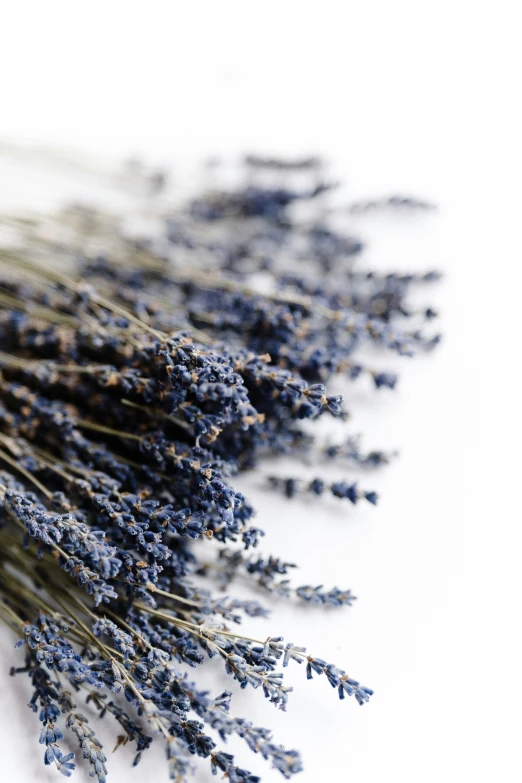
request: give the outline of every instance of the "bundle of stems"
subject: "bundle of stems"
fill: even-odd
[[[230,691],[212,697],[186,674],[215,656],[240,687],[258,689],[275,705],[284,710],[290,690],[279,669],[304,662],[307,679],[322,675],[341,697],[365,704],[373,693],[345,671],[279,636],[252,638],[235,630],[243,615],[263,617],[269,614],[261,603],[222,594],[239,574],[263,593],[325,606],[351,605],[351,590],[310,585],[293,586],[288,575],[294,564],[255,552],[264,532],[253,524],[254,508],[233,486],[233,476],[279,454],[310,459],[320,472],[332,459],[354,471],[379,467],[392,457],[385,451],[365,452],[353,435],[334,444],[321,442],[315,422],[334,416],[343,435],[345,415],[340,395],[328,393],[326,385],[337,374],[352,382],[365,376],[375,388],[395,388],[396,375],[364,361],[368,346],[408,356],[435,346],[439,336],[426,336],[421,323],[436,316],[432,308],[414,309],[408,303],[411,288],[437,280],[437,274],[384,274],[361,268],[362,242],[336,227],[346,212],[324,209],[330,186],[319,180],[321,168],[316,158],[288,162],[249,156],[247,166],[275,174],[276,184],[253,184],[228,192],[206,192],[178,209],[156,213],[153,227],[136,234],[122,220],[91,210],[69,209],[53,217],[14,222],[19,240],[0,251],[0,617],[18,635],[25,657],[12,672],[28,674],[33,691],[30,706],[40,716],[44,760],[68,776],[74,768],[73,754],[61,750],[65,729],[74,733],[91,775],[105,782],[107,758],[79,703],[86,700],[100,716],[110,714],[120,725],[125,742],[135,742],[137,763],[156,735],[164,740],[171,779],[184,782],[197,755],[234,783],[256,783],[259,778],[243,768],[221,746],[236,734],[287,778],[302,769],[299,752],[281,747],[268,731],[230,713]],[[376,504],[378,495],[352,478],[335,482],[274,474],[268,485],[292,497],[298,490]],[[425,203],[396,197],[383,202],[384,207],[425,208]],[[288,184],[297,171],[312,181],[301,190]],[[299,218],[298,206],[315,207],[314,217]],[[212,562],[207,547],[218,551]]]

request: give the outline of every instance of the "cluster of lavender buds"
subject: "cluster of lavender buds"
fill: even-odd
[[[350,606],[355,598],[349,589],[293,584],[288,575],[295,565],[258,551],[264,532],[255,525],[253,505],[234,486],[234,475],[284,455],[314,464],[314,479],[270,475],[266,484],[292,498],[298,491],[376,505],[377,493],[349,471],[386,465],[392,453],[363,450],[357,437],[345,435],[343,399],[327,389],[335,375],[350,383],[366,375],[369,387],[394,389],[397,376],[366,361],[367,347],[406,356],[431,349],[440,338],[424,329],[436,314],[432,308],[414,309],[410,303],[412,289],[434,282],[438,274],[384,274],[361,267],[362,242],[341,228],[350,213],[386,206],[427,209],[426,203],[399,197],[333,210],[324,205],[333,188],[317,158],[287,161],[250,155],[244,162],[249,182],[232,190],[204,191],[178,206],[160,209],[139,228],[95,209],[68,208],[52,218],[5,219],[15,238],[0,253],[0,617],[17,634],[21,657],[11,674],[28,674],[32,691],[29,705],[40,720],[44,762],[69,777],[79,756],[99,783],[106,781],[106,755],[92,725],[93,713],[116,720],[124,743],[135,743],[135,765],[154,740],[164,742],[171,780],[182,783],[192,772],[196,756],[231,783],[257,783],[261,778],[243,768],[222,746],[235,734],[287,779],[301,770],[300,754],[279,744],[269,731],[231,713],[231,691],[212,695],[197,683],[198,671],[208,657],[220,660],[231,681],[256,691],[284,711],[291,689],[283,678],[286,666],[304,663],[305,678],[326,680],[340,699],[365,704],[373,693],[344,670],[277,636],[253,638],[236,630],[243,616],[265,618],[269,610],[255,600],[242,600],[227,591],[239,575],[264,595],[332,607]],[[338,443],[321,442],[313,423],[332,416],[341,434]],[[346,480],[325,478],[333,461],[347,467]],[[76,757],[62,746],[67,732],[79,748]],[[169,179],[158,177],[155,197]]]

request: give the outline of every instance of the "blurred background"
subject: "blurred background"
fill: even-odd
[[[295,156],[322,154],[350,200],[402,192],[439,203],[437,214],[391,220],[376,216],[349,219],[368,243],[371,264],[408,270],[441,268],[446,274],[438,296],[445,343],[431,359],[400,363],[401,383],[397,392],[348,401],[361,428],[380,446],[400,449],[401,457],[380,479],[381,507],[340,521],[327,509],[319,512],[332,551],[322,557],[304,534],[297,548],[295,532],[313,521],[306,503],[279,501],[279,515],[252,478],[242,479],[275,550],[301,564],[303,578],[346,584],[360,597],[355,607],[342,614],[313,614],[278,606],[270,625],[349,667],[377,692],[366,708],[335,702],[323,687],[306,687],[301,671],[287,715],[277,712],[261,699],[240,697],[238,712],[272,728],[282,742],[305,751],[302,783],[351,780],[355,783],[520,780],[520,653],[520,438],[520,184],[522,176],[519,26],[514,2],[289,2],[103,3],[19,2],[1,11],[0,85],[0,211],[48,208],[67,199],[94,199],[107,189],[105,176],[131,155],[172,171],[172,186],[189,187],[197,163],[213,155],[229,161],[247,152]],[[25,706],[24,684],[6,677],[14,655],[8,636],[1,634],[0,743],[2,778],[16,783],[57,778],[43,768],[36,737],[37,721]],[[125,748],[109,758],[110,780],[167,780],[160,747],[134,771]],[[281,779],[278,773],[247,760],[266,783]],[[195,780],[208,780],[207,769]]]

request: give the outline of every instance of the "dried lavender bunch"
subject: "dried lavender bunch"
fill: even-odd
[[[341,699],[350,696],[363,705],[373,693],[340,668],[277,636],[258,640],[233,630],[243,616],[264,617],[269,613],[259,602],[221,594],[240,574],[265,593],[334,608],[353,603],[351,590],[310,585],[293,586],[287,576],[294,565],[274,556],[252,554],[264,533],[253,524],[254,508],[233,485],[237,472],[254,468],[265,456],[302,455],[318,469],[332,461],[373,469],[390,461],[387,451],[362,451],[358,438],[344,435],[342,397],[328,392],[327,385],[336,374],[351,382],[366,374],[375,388],[395,388],[397,376],[365,359],[368,344],[406,356],[432,348],[440,338],[425,333],[423,325],[437,315],[431,307],[416,309],[409,304],[411,288],[437,280],[434,271],[423,275],[383,274],[359,268],[362,242],[340,230],[322,202],[332,188],[316,158],[291,161],[248,156],[248,171],[269,173],[276,181],[199,195],[177,209],[158,214],[154,227],[138,235],[105,214],[76,210],[64,212],[52,223],[24,225],[17,246],[2,250],[0,269],[0,616],[19,636],[26,660],[11,673],[28,673],[33,690],[30,706],[40,717],[44,760],[68,777],[74,768],[73,755],[60,749],[65,729],[74,734],[91,776],[105,782],[107,759],[93,729],[77,704],[84,699],[102,716],[112,715],[136,750],[135,765],[156,736],[165,741],[170,777],[180,783],[190,774],[194,755],[208,760],[212,773],[223,772],[232,783],[255,783],[259,780],[216,745],[235,733],[287,778],[301,770],[300,755],[277,744],[269,731],[230,714],[230,691],[212,697],[187,676],[187,667],[197,671],[207,658],[220,658],[226,672],[243,687],[257,690],[284,711],[290,691],[279,668],[304,661],[307,679],[323,674]],[[298,490],[376,504],[378,495],[352,477],[333,482],[317,475],[313,480],[275,475],[268,482],[291,498]],[[322,443],[307,424],[333,415],[343,436],[337,444]],[[316,219],[301,220],[294,210],[303,202],[316,207]],[[425,209],[425,202],[394,198],[388,204]],[[304,188],[289,183],[294,174],[310,178]]]

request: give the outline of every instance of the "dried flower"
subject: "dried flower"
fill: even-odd
[[[260,781],[215,744],[235,734],[287,778],[301,770],[300,755],[277,744],[269,731],[230,714],[230,691],[214,697],[187,678],[188,667],[195,673],[208,657],[220,659],[226,672],[243,688],[254,689],[283,711],[291,692],[280,669],[302,662],[307,679],[323,675],[341,700],[350,695],[362,706],[374,693],[342,670],[278,636],[259,640],[232,630],[243,616],[266,617],[268,610],[256,601],[215,594],[242,575],[267,593],[331,608],[354,603],[351,590],[309,585],[293,586],[287,577],[294,564],[253,552],[264,533],[252,523],[254,508],[234,486],[234,474],[255,466],[264,456],[305,455],[318,471],[327,460],[370,469],[387,463],[391,455],[383,451],[362,452],[357,437],[322,444],[308,425],[323,416],[333,416],[344,433],[342,397],[327,390],[333,375],[353,381],[365,375],[377,389],[396,387],[396,373],[374,367],[363,358],[366,344],[407,356],[436,346],[439,336],[426,335],[422,325],[436,317],[433,308],[414,311],[407,304],[410,288],[436,280],[436,275],[383,275],[353,266],[364,247],[357,237],[341,233],[322,213],[315,221],[299,222],[291,210],[302,201],[319,202],[332,186],[315,178],[323,171],[317,158],[289,161],[249,156],[245,161],[252,171],[270,170],[277,180],[273,186],[252,185],[232,192],[205,193],[162,221],[158,230],[136,239],[102,215],[89,214],[91,235],[107,254],[77,258],[82,212],[64,213],[51,228],[72,230],[72,238],[50,243],[43,233],[23,237],[19,249],[2,251],[0,305],[0,532],[0,617],[19,635],[26,662],[11,673],[28,673],[33,689],[30,706],[40,717],[44,760],[68,777],[74,768],[73,755],[60,750],[65,729],[74,733],[90,775],[105,783],[107,759],[93,729],[76,705],[84,692],[101,717],[111,714],[123,732],[121,741],[135,743],[135,765],[156,736],[164,739],[170,777],[179,783],[187,778],[197,755],[233,783]],[[300,491],[377,504],[376,491],[359,487],[359,480],[287,477],[275,471],[269,483],[290,498]],[[294,190],[286,181],[295,171],[315,177],[309,187]],[[426,209],[424,202],[390,198],[384,205]],[[218,551],[215,561],[204,560],[207,545],[193,546],[197,539]],[[157,193],[167,180],[161,171],[149,183]],[[352,205],[351,211],[375,209],[379,204]],[[13,279],[7,267],[16,260],[18,275]],[[259,274],[270,283],[260,290]]]

